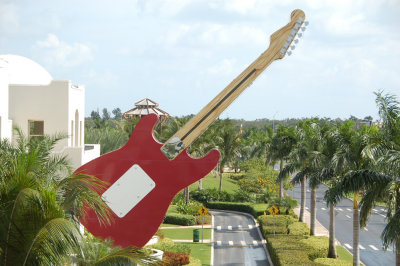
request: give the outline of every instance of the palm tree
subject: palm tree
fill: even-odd
[[[104,183],[95,177],[80,174],[74,175],[68,165],[67,157],[55,156],[51,151],[62,136],[25,139],[21,131],[17,130],[18,138],[16,145],[12,145],[7,141],[0,141],[0,197],[0,259],[2,265],[59,265],[71,260],[71,254],[79,255],[82,251],[81,241],[82,237],[79,231],[79,218],[83,215],[84,206],[94,209],[101,223],[110,224],[110,211],[107,206],[96,192],[105,189]],[[126,252],[127,256],[135,257]]]
[[[362,191],[362,195],[360,215],[360,225],[365,226],[369,215],[377,201],[383,201],[387,202],[388,209],[387,216],[388,222],[382,233],[383,246],[386,248],[390,245],[394,245],[396,252],[396,265],[400,265],[400,227],[398,226],[400,222],[400,117],[400,105],[396,98],[392,95],[385,95],[381,92],[376,92],[376,102],[378,106],[380,116],[383,121],[382,129],[379,131],[378,140],[369,145],[364,149],[363,154],[375,163],[363,169],[357,169],[348,172],[329,195],[333,202],[339,201],[345,193]]]
[[[233,122],[228,119],[217,121],[216,126],[217,127],[214,142],[218,148],[221,155],[218,165],[220,180],[219,187],[219,191],[222,191],[222,178],[224,170],[224,166],[229,164],[236,154],[240,146],[240,134],[234,126]]]
[[[285,127],[284,125],[280,124],[272,138],[268,148],[268,154],[266,162],[273,166],[279,161],[280,165],[280,172],[282,172],[284,164],[284,160],[287,159],[296,142],[295,129],[294,127]],[[279,197],[281,200],[283,197],[283,193],[284,189],[283,186],[284,182],[288,177],[290,175],[278,175],[279,181],[280,182]]]
[[[340,174],[339,183],[329,190],[325,196],[329,204],[336,204],[345,192],[355,187],[345,187],[343,182],[344,182],[346,176],[351,175],[352,172],[364,169],[368,169],[371,164],[371,160],[366,155],[366,150],[373,142],[373,141],[377,136],[377,129],[374,125],[368,128],[365,126],[358,129],[354,129],[354,121],[348,121],[339,127],[334,134],[333,134],[337,141],[338,147],[332,161],[335,171]],[[361,186],[359,189],[352,190],[353,194],[353,265],[360,265],[359,250],[359,235],[360,227],[359,198],[363,191]]]

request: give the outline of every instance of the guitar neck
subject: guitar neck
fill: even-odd
[[[263,53],[239,75],[224,89],[211,101],[196,115],[181,128],[163,145],[162,149],[166,156],[173,160],[184,148],[190,145],[209,127],[212,122],[216,120],[221,113],[249,86],[250,86],[255,79],[276,59],[276,55],[268,51],[272,50],[271,46]],[[168,145],[172,145],[174,148],[168,147]],[[170,154],[166,154],[168,149]]]
[[[302,10],[296,9],[291,14],[291,21],[286,25],[271,35],[270,40],[270,44],[267,50],[263,53],[225,88],[195,116],[181,128],[162,146],[161,150],[170,160],[174,159],[177,155],[194,142],[227,107],[274,61],[274,60],[281,59],[285,56],[287,50],[291,44],[304,21],[305,15]]]

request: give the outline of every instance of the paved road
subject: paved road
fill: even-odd
[[[214,217],[214,235],[213,239],[214,253],[214,265],[217,266],[223,265],[228,266],[238,265],[253,266],[264,266],[269,265],[264,248],[262,239],[252,218],[246,215],[234,212],[222,211],[214,211],[213,209],[212,213]]]
[[[380,207],[374,208],[367,224],[367,228],[360,231],[360,258],[363,263],[368,266],[383,265],[395,265],[395,255],[392,249],[385,251],[382,250],[382,243],[380,237],[382,231],[386,224],[385,218],[386,216],[386,208]],[[336,207],[336,239],[352,253],[352,218],[353,214],[352,205],[352,201],[348,199],[343,199]],[[317,190],[317,219],[324,227],[329,228],[329,210],[323,199],[326,188],[323,184]],[[300,185],[295,187],[294,191],[287,191],[288,195],[293,197],[300,202],[301,191],[300,190]],[[306,207],[309,212],[310,206],[310,190],[307,186]]]

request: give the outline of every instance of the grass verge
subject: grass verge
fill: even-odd
[[[239,187],[236,183],[237,181],[228,178],[229,174],[225,174],[223,175],[222,184],[222,190],[223,190],[229,193],[233,193],[240,188]],[[202,179],[202,188],[205,189],[219,188],[219,181],[220,183],[219,175],[216,179],[212,174],[208,174],[205,178]],[[198,186],[199,184],[200,183],[196,182],[189,186],[190,190],[190,191],[197,190],[198,190]]]
[[[211,255],[211,244],[209,243],[204,244],[200,243],[184,243],[184,245],[186,245],[190,246],[191,250],[191,257],[193,257],[198,259],[201,261],[201,265],[210,265]],[[175,245],[180,245],[180,243],[175,243]]]
[[[193,228],[181,228],[179,229],[161,229],[160,231],[164,233],[165,237],[176,240],[188,240],[193,239]],[[211,229],[207,228],[205,228],[204,231],[204,239],[211,239]],[[201,227],[200,230],[200,240],[201,242],[202,231]]]

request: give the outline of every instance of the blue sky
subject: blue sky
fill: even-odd
[[[400,97],[400,0],[361,0],[357,1],[341,0],[328,1],[310,0],[282,0],[278,1],[246,0],[189,1],[175,0],[54,1],[0,0],[0,54],[16,54],[28,57],[45,67],[55,79],[71,80],[75,84],[84,84],[86,88],[86,114],[95,109],[120,107],[123,112],[133,107],[134,103],[146,97],[160,103],[160,108],[176,116],[196,113],[269,46],[269,35],[288,23],[291,11],[297,8],[304,10],[310,23],[293,54],[273,63],[220,117],[252,119],[262,118],[277,119],[311,117],[347,118],[353,115],[362,118],[369,115],[378,118],[373,92],[382,89]]]

